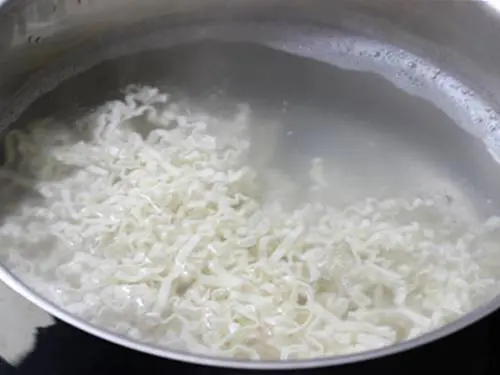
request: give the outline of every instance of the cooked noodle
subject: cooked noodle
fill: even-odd
[[[9,190],[30,189],[37,193],[23,196],[2,220],[0,228],[1,259],[25,281],[59,305],[93,323],[140,340],[202,353],[256,359],[288,359],[340,354],[372,349],[410,338],[451,321],[473,308],[496,283],[482,260],[495,250],[492,240],[500,220],[493,218],[481,226],[446,213],[436,200],[422,198],[378,200],[369,198],[342,209],[311,202],[290,210],[280,203],[266,201],[259,174],[249,163],[248,111],[235,117],[229,131],[219,134],[211,132],[210,124],[218,121],[208,116],[186,114],[169,102],[168,96],[151,87],[131,87],[123,101],[110,102],[77,124],[56,130],[50,120],[34,125],[27,132],[11,131],[5,140],[6,162],[0,170],[4,198]],[[311,190],[328,189],[328,182],[323,174],[321,159],[313,159]]]

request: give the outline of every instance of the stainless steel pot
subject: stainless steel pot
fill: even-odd
[[[500,25],[495,2],[456,1],[342,0],[40,0],[0,0],[0,130],[49,114],[63,117],[101,102],[128,83],[143,82],[165,84],[191,96],[225,98],[248,102],[266,116],[276,117],[299,134],[296,143],[283,148],[319,153],[334,149],[338,157],[348,154],[350,161],[334,172],[344,179],[348,170],[353,196],[425,185],[427,189],[444,190],[455,196],[471,214],[482,216],[497,212],[500,207],[500,175],[495,159],[500,153],[500,40]],[[0,266],[0,279],[35,304],[57,317],[96,336],[133,349],[163,357],[207,365],[259,369],[298,369],[343,364],[389,355],[431,342],[468,326],[500,307],[500,295],[451,324],[412,340],[378,350],[351,355],[299,361],[254,362],[218,358],[176,351],[138,342],[91,325],[71,315],[35,293],[14,276],[5,266]],[[378,146],[369,149],[362,141],[368,138]]]

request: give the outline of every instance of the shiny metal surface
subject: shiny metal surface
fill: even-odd
[[[479,218],[498,212],[500,207],[500,167],[489,154],[500,155],[499,117],[497,113],[500,103],[500,21],[498,14],[488,2],[357,0],[237,0],[46,0],[32,1],[0,1],[0,130],[51,114],[65,118],[113,96],[128,83],[152,83],[218,108],[237,102],[247,102],[262,119],[280,122],[295,135],[279,141],[279,162],[286,170],[301,173],[300,156],[322,156],[329,161],[328,173],[342,183],[343,189],[335,192],[334,197],[347,201],[368,195],[396,194],[401,191],[426,191],[453,195],[458,209]],[[130,348],[159,356],[208,365],[260,369],[310,368],[354,362],[392,354],[430,342],[462,328],[489,314],[500,306],[500,296],[452,324],[413,340],[378,350],[352,355],[301,361],[255,362],[216,358],[174,351],[137,342],[90,325],[37,295],[12,275],[6,267],[0,265],[0,279],[31,301],[62,320],[102,338]]]

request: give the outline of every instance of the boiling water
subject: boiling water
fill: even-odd
[[[305,174],[305,161],[318,156],[325,160],[327,174],[349,188],[332,195],[348,200],[366,196],[368,185],[370,195],[389,194],[402,190],[429,190],[454,196],[472,211],[491,211],[490,202],[497,200],[499,178],[487,171],[497,166],[486,153],[485,142],[491,154],[496,155],[498,115],[473,92],[429,62],[393,46],[320,28],[261,23],[240,23],[234,24],[181,26],[173,29],[118,36],[89,45],[63,58],[39,73],[13,99],[1,117],[0,127],[6,127],[24,113],[21,123],[40,116],[73,116],[112,98],[129,83],[150,83],[218,112],[239,103],[251,104],[257,123],[274,124],[272,130],[258,131],[261,149],[268,149],[266,158],[256,153],[262,159],[279,163],[294,174]],[[465,133],[470,133],[480,140],[475,141]],[[24,111],[40,97],[28,112]]]

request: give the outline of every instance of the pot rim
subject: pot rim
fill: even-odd
[[[348,364],[375,359],[406,351],[443,338],[469,326],[497,310],[500,306],[500,295],[480,306],[451,323],[412,339],[378,349],[345,355],[330,356],[299,360],[281,360],[263,361],[243,360],[205,355],[180,351],[138,341],[93,325],[55,305],[28,287],[2,265],[0,265],[0,280],[16,292],[40,308],[57,318],[69,324],[90,334],[115,344],[144,353],[167,359],[175,360],[193,364],[236,369],[259,370],[278,370],[309,369]]]

